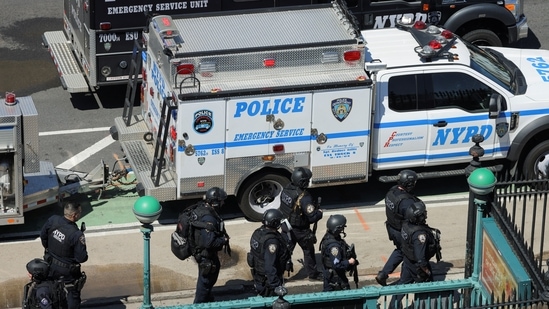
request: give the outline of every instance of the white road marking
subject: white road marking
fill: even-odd
[[[83,133],[96,132],[105,131],[109,131],[110,127],[98,127],[96,128],[77,129],[71,130],[61,130],[55,131],[39,132],[39,136],[44,136],[59,135],[68,134]]]
[[[91,146],[85,149],[81,152],[70,158],[64,162],[58,165],[57,168],[66,169],[70,169],[87,159],[94,154],[105,148],[116,141],[109,135]]]

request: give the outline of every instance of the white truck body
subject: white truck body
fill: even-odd
[[[102,188],[105,182],[107,170],[104,164],[100,165],[90,173],[85,173],[55,168],[51,162],[39,160],[39,135],[38,114],[31,96],[18,98],[12,93],[6,93],[5,97],[0,99],[0,225],[25,224],[24,216],[25,212],[60,202],[63,197],[97,188]]]
[[[522,56],[523,74],[508,61],[503,64],[479,49],[451,36],[441,45],[439,54],[427,55],[418,50],[436,36],[406,24],[400,28],[359,31],[337,4],[304,9],[284,9],[238,15],[220,14],[191,18],[172,19],[168,16],[154,17],[146,35],[146,51],[142,53],[144,81],[141,87],[142,113],[115,119],[114,135],[118,138],[141,184],[141,194],[153,195],[163,201],[201,196],[211,186],[218,186],[237,196],[241,209],[249,219],[259,220],[266,209],[280,206],[278,196],[294,167],[305,166],[313,171],[311,186],[316,187],[368,181],[374,172],[394,176],[400,168],[431,169],[423,177],[438,177],[460,173],[471,160],[470,149],[481,135],[485,153],[480,159],[489,166],[507,160],[524,162],[525,172],[533,171],[533,166],[547,166],[544,155],[549,153],[549,121],[539,117],[548,117],[548,101],[539,97],[545,76],[541,69],[549,59],[548,51],[530,51],[531,56]],[[509,54],[509,49],[496,49]],[[533,150],[538,154],[528,157]]]

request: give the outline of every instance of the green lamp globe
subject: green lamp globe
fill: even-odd
[[[156,220],[157,220],[160,215],[162,211],[162,207],[157,199],[151,196],[142,196],[135,202],[133,208],[133,212],[136,218],[143,224],[150,224]]]
[[[486,195],[492,192],[495,186],[496,182],[496,178],[490,170],[486,168],[478,168],[471,173],[467,179],[470,189],[474,193],[480,195]]]

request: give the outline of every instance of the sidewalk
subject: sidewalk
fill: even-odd
[[[83,307],[92,308],[139,308],[142,302],[143,288],[143,237],[137,222],[104,226],[89,226],[86,232],[89,260],[81,266],[89,277],[82,293]],[[189,304],[193,301],[197,275],[197,265],[191,258],[181,262],[170,251],[170,235],[174,228],[173,224],[164,225],[155,223],[150,242],[151,284],[152,302],[155,307]],[[369,285],[378,286],[374,278],[394,248],[387,237],[384,225],[385,217],[385,208],[372,206],[326,210],[317,232],[319,239],[324,234],[326,221],[331,214],[343,214],[347,217],[346,242],[355,244],[359,262],[360,287]],[[429,224],[442,230],[442,261],[436,265],[436,272],[439,276],[447,274],[448,278],[463,278],[467,206],[462,202],[441,201],[437,203],[429,202]],[[261,224],[239,218],[225,221],[228,233],[231,237],[232,257],[220,254],[222,266],[215,291],[224,300],[254,296],[251,287],[251,277],[245,254],[249,251],[250,234]],[[30,240],[7,242],[0,242],[1,257],[0,282],[0,299],[4,300],[0,308],[17,308],[21,303],[23,286],[28,280],[25,265],[31,259],[42,256],[43,251],[38,238]],[[295,271],[287,283],[289,294],[322,291],[321,282],[309,282],[297,261],[303,257],[301,249],[297,247],[293,257]]]

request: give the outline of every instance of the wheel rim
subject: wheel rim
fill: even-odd
[[[248,196],[249,206],[250,209],[258,213],[263,213],[267,210],[273,208],[278,209],[280,205],[280,194],[283,189],[282,185],[278,182],[271,180],[267,180],[261,182],[254,185],[250,192]]]
[[[538,157],[534,164],[533,169],[534,173],[538,180],[539,179],[548,179],[549,177],[549,152],[547,152]]]

